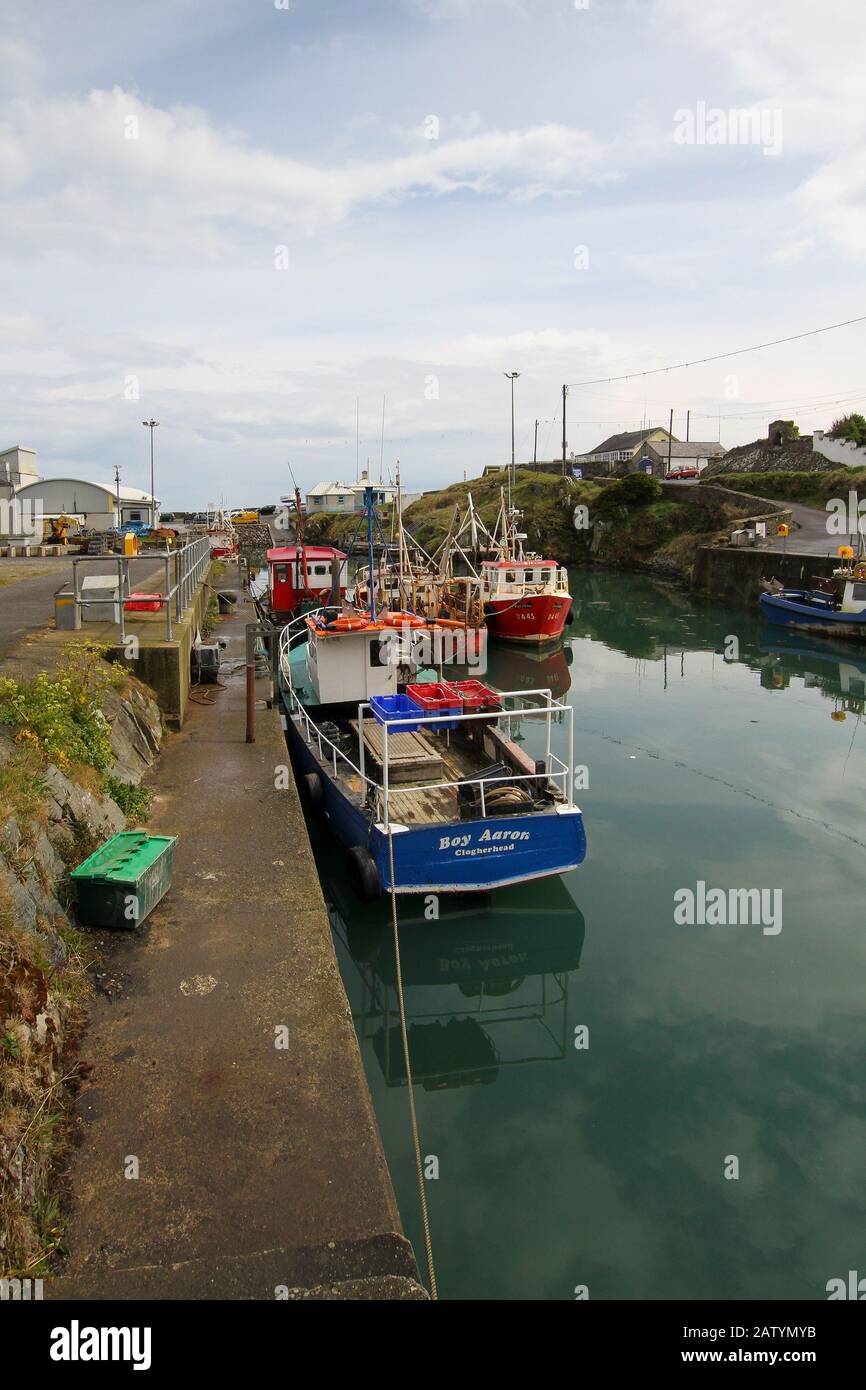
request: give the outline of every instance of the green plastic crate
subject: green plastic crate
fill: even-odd
[[[102,928],[133,928],[142,923],[170,888],[176,837],[150,835],[140,831],[118,832],[71,873],[76,893],[79,920],[84,924]]]

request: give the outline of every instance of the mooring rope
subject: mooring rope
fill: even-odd
[[[410,1115],[426,1253],[430,1296],[434,1301],[438,1299],[421,1154],[421,1150],[414,1096],[404,1001],[397,915],[392,832],[389,823],[388,832],[391,912],[396,966],[396,979]]]

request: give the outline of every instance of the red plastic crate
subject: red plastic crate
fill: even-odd
[[[476,680],[466,680],[457,682],[451,682],[446,686],[461,700],[464,710],[474,712],[489,709],[502,709],[501,699],[498,694],[482,683]]]
[[[130,612],[160,612],[163,604],[163,596],[158,594],[131,593],[124,603],[124,610]]]
[[[421,709],[425,717],[432,717],[433,715],[458,716],[462,713],[462,704],[460,698],[447,684],[441,683],[408,685],[406,692],[410,700]],[[448,722],[443,718],[440,722],[440,727],[449,728],[455,727],[453,722]]]

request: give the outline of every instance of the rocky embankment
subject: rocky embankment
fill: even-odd
[[[161,713],[145,686],[121,676],[101,688],[89,713],[102,737],[100,769],[46,756],[43,745],[50,740],[40,704],[31,725],[0,724],[0,1275],[42,1275],[62,1236],[57,1174],[66,1142],[66,1105],[78,1079],[77,1046],[86,1021],[92,944],[76,923],[68,873],[111,835],[127,826],[128,816],[115,797],[134,807],[134,791],[158,754],[162,739]],[[48,708],[61,679],[58,673],[40,689]]]

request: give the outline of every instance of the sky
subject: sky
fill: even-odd
[[[235,0],[42,0],[0,3],[0,274],[0,447],[33,446],[43,476],[79,476],[149,487],[149,418],[156,418],[156,491],[166,508],[261,504],[327,479],[351,481],[360,467],[399,469],[407,491],[441,486],[510,459],[510,384],[503,375],[514,370],[517,460],[541,459],[561,454],[561,384],[568,383],[568,452],[585,452],[615,431],[674,419],[674,435],[713,439],[730,446],[762,436],[773,417],[794,418],[805,433],[866,404],[866,322],[703,366],[609,381],[866,316],[866,107],[863,72],[866,7],[858,0],[723,0]]]

